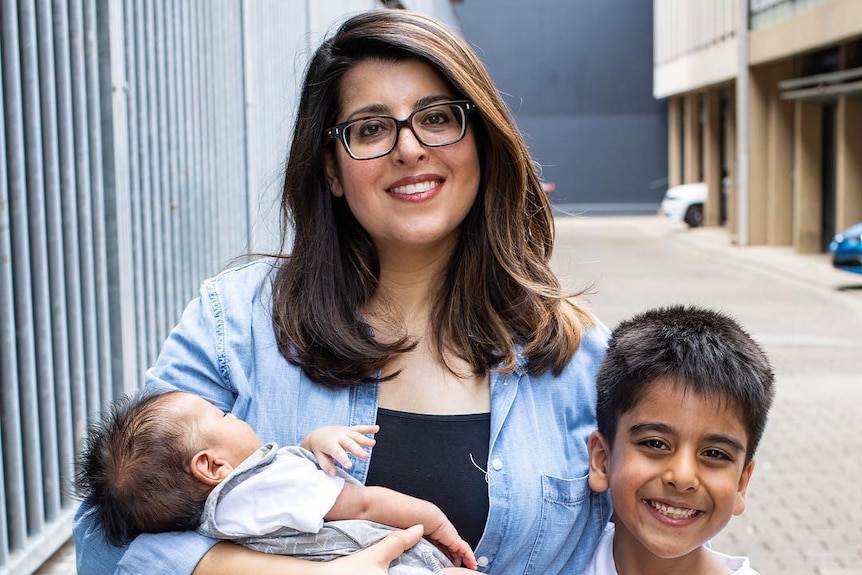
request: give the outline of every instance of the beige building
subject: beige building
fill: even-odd
[[[834,233],[862,219],[862,0],[654,0],[654,96],[668,101],[669,185],[701,181],[709,185],[704,217],[705,225],[726,225],[732,241],[745,245],[791,245],[799,252],[823,252]]]

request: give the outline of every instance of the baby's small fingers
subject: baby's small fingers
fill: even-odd
[[[351,433],[349,437],[357,444],[363,446],[369,447],[373,447],[376,443],[375,439],[363,434],[359,433]]]
[[[380,428],[378,424],[372,424],[368,425],[355,425],[348,428],[349,431],[357,432],[363,434],[373,434],[378,432]]]
[[[363,446],[364,442],[360,442],[360,438],[354,439],[350,437],[344,437],[338,444],[346,451],[358,458],[363,459],[367,458],[367,453],[364,451]],[[374,443],[365,445],[372,446]]]
[[[326,473],[335,477],[336,473],[336,469],[334,465],[331,457],[325,454],[321,453],[318,455],[316,454],[319,467]]]
[[[336,460],[340,463],[343,468],[348,469],[352,467],[352,463],[346,451],[339,446],[331,451],[330,455]]]

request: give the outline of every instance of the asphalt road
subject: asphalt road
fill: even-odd
[[[750,556],[754,568],[764,575],[859,575],[862,571],[862,375],[862,276],[833,269],[826,254],[796,255],[790,248],[734,246],[724,229],[688,228],[650,216],[625,218],[571,217],[558,219],[555,265],[567,286],[580,289],[592,283],[592,292],[586,296],[599,318],[612,327],[623,318],[652,306],[673,303],[693,303],[722,309],[737,318],[767,350],[776,372],[777,396],[756,460],[755,470],[749,489],[745,514],[735,518],[713,544],[719,551]]]

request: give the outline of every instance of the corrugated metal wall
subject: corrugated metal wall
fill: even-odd
[[[274,0],[1,0],[0,5],[0,87],[4,103],[0,119],[0,495],[0,574],[32,572],[69,537],[72,511],[78,505],[70,489],[74,458],[88,422],[110,398],[138,387],[184,305],[196,294],[199,283],[252,246],[252,208],[264,192],[274,198],[294,103],[295,82],[297,46],[305,46],[306,29],[287,42],[279,25],[308,10],[305,3]],[[290,63],[284,75],[248,75],[248,56]],[[259,226],[257,244],[273,246],[271,224]],[[277,135],[259,119],[264,114],[282,131]],[[251,158],[250,148],[269,151]],[[260,173],[271,174],[264,185]]]
[[[69,488],[73,458],[89,412],[95,410],[110,385],[110,366],[108,321],[105,196],[99,157],[101,148],[98,71],[94,2],[0,1],[0,58],[2,62],[3,115],[0,119],[0,335],[0,441],[2,445],[2,478],[0,498],[0,571],[23,573],[59,526],[65,526],[73,502]]]
[[[168,333],[202,281],[246,251],[275,250],[281,170],[288,146],[299,81],[312,48],[340,15],[382,5],[374,0],[341,0],[323,3],[312,0],[0,0],[0,90],[4,102],[0,116],[0,487],[0,575],[32,573],[70,537],[71,517],[78,503],[71,490],[73,463],[88,425],[108,400],[139,387]],[[451,22],[452,9],[447,0],[425,0],[415,7]]]

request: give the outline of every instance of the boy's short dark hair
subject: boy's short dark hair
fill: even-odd
[[[144,394],[122,398],[112,403],[99,421],[91,425],[76,475],[76,484],[81,495],[91,500],[98,512],[107,541],[115,545],[127,544],[139,534],[195,529],[199,526],[205,500],[212,488],[197,481],[190,473],[189,462],[196,451],[193,445],[194,433],[190,422],[168,408],[169,398],[177,391],[161,394]]]
[[[773,383],[774,375],[766,354],[745,330],[732,318],[720,312],[694,306],[675,305],[646,311],[620,323],[612,333],[607,352],[597,376],[597,427],[612,447],[618,420],[621,415],[635,407],[654,382],[660,380],[726,404],[737,411],[748,433],[746,462],[750,461],[762,436],[774,394]]]

